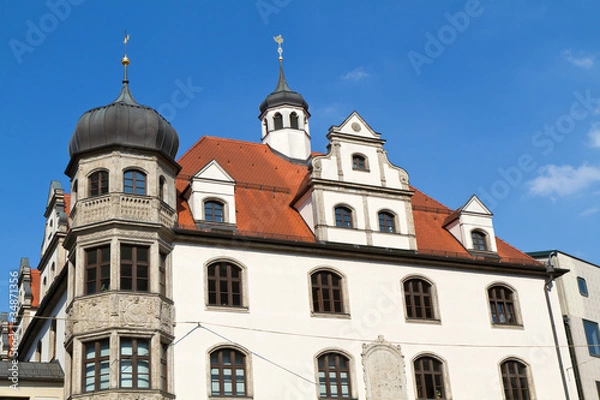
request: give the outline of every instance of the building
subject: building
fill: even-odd
[[[329,143],[325,154],[312,150],[308,103],[288,86],[283,69],[280,46],[280,66],[277,87],[259,106],[260,144],[205,136],[176,160],[179,142],[176,130],[154,110],[133,100],[126,72],[122,90],[114,102],[85,112],[78,122],[69,144],[70,195],[52,182],[46,210],[47,220],[39,270],[41,299],[34,318],[17,320],[21,335],[19,358],[23,361],[58,361],[65,371],[64,386],[66,399],[278,398],[289,399],[562,399],[574,394],[565,334],[553,328],[553,321],[561,318],[551,280],[567,271],[549,268],[495,236],[492,214],[475,195],[453,211],[410,185],[408,172],[389,162],[382,137],[355,111],[327,133]]]
[[[591,263],[557,250],[532,252],[529,255],[543,262],[551,262],[556,268],[567,269],[571,272],[557,279],[557,286],[565,331],[569,342],[571,362],[576,380],[579,400],[600,398],[600,266]]]

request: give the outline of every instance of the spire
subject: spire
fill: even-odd
[[[278,43],[278,49],[279,57],[278,59],[280,63],[279,74],[278,82],[274,92],[287,91],[292,91],[289,87],[285,78],[283,67],[283,59],[282,52],[283,54],[282,44],[284,40],[281,35],[277,35],[279,36],[274,37],[275,42]]]
[[[124,85],[127,85],[129,81],[128,82],[127,72],[127,68],[130,63],[130,61],[126,53],[126,47],[130,37],[125,30],[123,43],[124,45],[124,55],[121,61],[121,62],[124,67],[124,77],[123,81],[122,81]]]

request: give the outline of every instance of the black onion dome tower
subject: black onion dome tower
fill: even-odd
[[[286,80],[283,67],[282,47],[283,39],[280,35],[273,39],[278,43],[279,63],[279,78],[275,90],[266,97],[259,107],[260,114],[259,118],[262,122],[262,133],[261,138],[263,143],[268,145],[276,152],[294,162],[306,163],[311,156],[310,133],[308,121],[310,117],[308,110],[309,106],[301,94],[290,89]]]
[[[71,192],[69,228],[64,244],[69,256],[65,337],[66,364],[65,397],[81,400],[101,399],[106,400],[129,399],[162,400],[173,399],[173,358],[170,345],[174,338],[174,306],[171,279],[171,258],[173,231],[177,221],[175,178],[180,169],[175,160],[180,140],[174,128],[154,109],[138,104],[131,94],[127,77],[128,58],[125,54],[122,60],[124,71],[123,87],[117,99],[108,105],[88,110],[79,120],[69,144],[70,161],[66,173],[71,179]]]

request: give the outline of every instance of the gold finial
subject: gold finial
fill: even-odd
[[[279,61],[282,62],[283,60],[282,54],[283,50],[282,48],[282,44],[284,41],[284,40],[281,34],[273,38],[274,40],[278,45]]]
[[[126,30],[125,30],[123,43],[124,47],[124,55],[121,61],[121,62],[124,67],[124,76],[123,83],[128,83],[127,74],[127,67],[130,63],[130,61],[128,57],[127,58],[126,50],[127,44],[130,38],[130,35],[128,35]]]

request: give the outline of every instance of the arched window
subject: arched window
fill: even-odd
[[[146,174],[138,170],[129,170],[124,172],[124,181],[123,185],[124,189],[124,192],[129,194],[146,195]]]
[[[265,131],[265,134],[269,132],[268,123],[268,122],[267,118],[264,118],[263,123]]]
[[[516,360],[506,360],[501,365],[502,381],[506,400],[531,400],[531,395],[529,386],[528,369],[526,365]]]
[[[350,360],[342,354],[331,352],[320,356],[317,361],[318,369],[319,391],[321,399],[351,399]]]
[[[165,185],[166,181],[163,175],[159,179],[158,195],[160,200],[164,201],[166,197],[165,194],[166,187]]]
[[[247,386],[247,374],[246,355],[236,349],[230,348],[221,348],[210,353],[210,368],[211,390],[211,395],[216,396],[246,396],[248,391]]]
[[[471,235],[473,243],[473,249],[479,251],[487,251],[488,249],[487,247],[486,236],[483,232],[475,230],[476,231],[472,231]]]
[[[351,228],[353,227],[352,215],[352,211],[350,208],[343,206],[339,206],[335,208],[335,219],[336,227]]]
[[[283,129],[283,119],[281,114],[280,113],[276,113],[274,116],[274,130]]]
[[[390,233],[396,233],[395,220],[395,215],[390,212],[384,211],[378,212],[379,228],[379,232]]]
[[[292,112],[289,117],[290,119],[290,127],[293,129],[298,129],[299,127],[298,120],[299,118],[296,112]]]
[[[417,358],[414,362],[415,381],[417,393],[416,400],[435,399],[446,399],[446,392],[444,382],[444,368],[443,363],[435,358],[427,356]]]
[[[207,270],[208,290],[208,305],[219,306],[239,307],[243,306],[242,279],[242,268],[233,264],[226,262],[217,262],[209,265]]]
[[[358,154],[354,154],[353,156],[352,154],[352,166],[353,170],[366,171],[368,170],[368,166],[366,157],[362,155]]]
[[[109,175],[107,171],[96,171],[89,176],[89,184],[90,196],[97,196],[102,195],[108,193]]]
[[[311,274],[312,297],[313,311],[317,313],[344,313],[343,285],[343,279],[340,275],[328,270],[320,270]]]
[[[224,222],[224,207],[223,203],[216,201],[206,201],[204,204],[204,212],[206,221],[215,222]]]
[[[515,295],[512,290],[505,286],[496,285],[489,288],[488,291],[492,321],[493,324],[517,325],[518,321],[515,306]]]
[[[415,278],[405,281],[403,285],[404,290],[407,318],[422,319],[435,319],[433,296],[432,295],[432,285],[428,282],[422,279]]]

